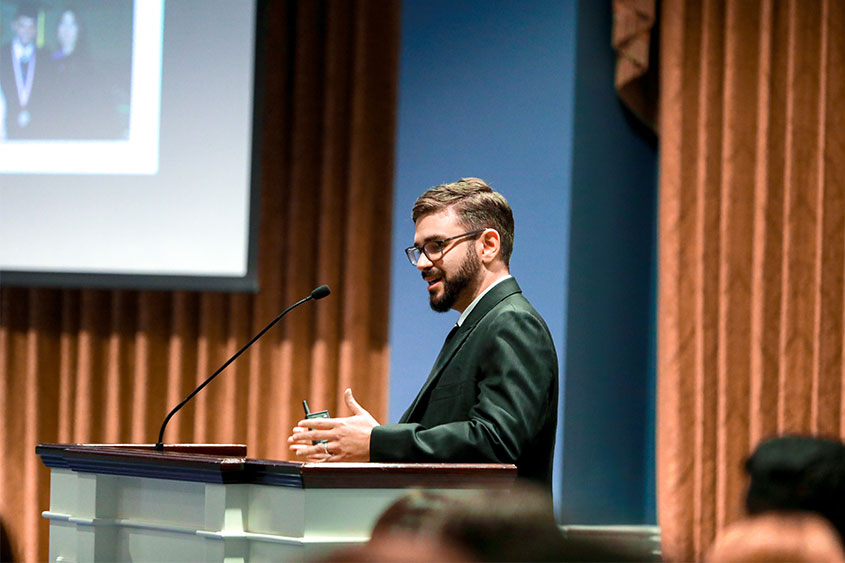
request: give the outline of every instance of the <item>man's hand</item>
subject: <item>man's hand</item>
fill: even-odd
[[[288,439],[289,449],[295,452],[297,456],[308,461],[345,461],[349,462],[360,461],[369,461],[369,446],[372,429],[379,424],[367,411],[360,406],[354,398],[350,389],[346,389],[344,393],[345,403],[353,413],[353,416],[338,418],[317,418],[300,420]],[[312,441],[327,440],[326,444],[312,444]]]

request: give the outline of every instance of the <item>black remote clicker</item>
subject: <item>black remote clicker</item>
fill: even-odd
[[[316,412],[311,412],[308,405],[307,400],[302,401],[306,419],[319,418],[329,418],[330,416],[328,410],[324,410]],[[312,444],[324,444],[328,442],[325,440],[318,441],[312,441]]]

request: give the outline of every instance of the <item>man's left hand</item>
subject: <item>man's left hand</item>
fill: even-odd
[[[295,452],[298,457],[310,461],[354,462],[359,461],[369,461],[369,446],[372,429],[380,424],[354,399],[350,388],[344,391],[344,400],[354,415],[348,417],[303,419],[299,421],[288,439],[289,449]],[[327,440],[325,444],[312,444],[312,441]]]

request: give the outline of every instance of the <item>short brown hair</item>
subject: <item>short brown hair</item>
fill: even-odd
[[[444,184],[429,189],[418,198],[413,206],[412,217],[414,224],[422,217],[453,208],[464,226],[470,230],[492,228],[500,234],[500,255],[507,267],[513,249],[514,233],[514,223],[512,211],[506,199],[479,178],[468,177],[452,183]]]

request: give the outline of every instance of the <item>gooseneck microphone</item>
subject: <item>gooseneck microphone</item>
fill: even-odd
[[[307,301],[322,299],[330,294],[330,289],[328,285],[321,285],[313,290],[310,295],[287,308],[249,341],[209,377],[180,402],[176,407],[172,409],[163,421],[155,448],[156,451],[163,451],[163,436],[167,425],[171,418],[188,402],[204,388],[218,375],[289,312]]]

